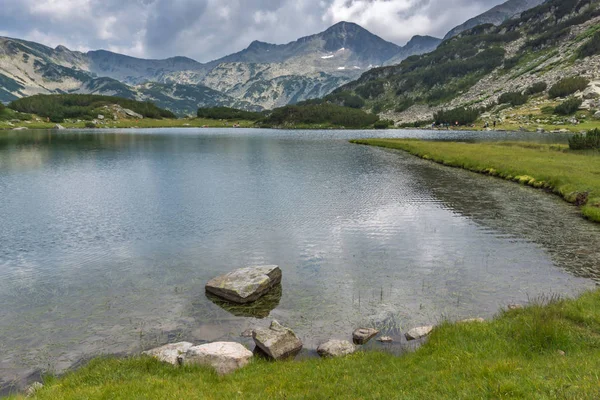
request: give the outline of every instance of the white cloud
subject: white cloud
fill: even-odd
[[[319,32],[340,21],[355,22],[385,39],[402,45],[416,34],[442,36],[453,27],[503,1],[501,0],[245,0],[2,0],[0,18],[3,22],[2,30],[6,35],[40,42],[52,46],[62,44],[74,50],[107,49],[141,57],[168,57],[181,54],[205,62],[241,50],[254,40],[276,43],[286,43],[301,37]]]

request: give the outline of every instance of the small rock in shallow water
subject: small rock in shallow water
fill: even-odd
[[[172,364],[177,365],[181,363],[181,359],[194,344],[187,342],[179,342],[165,345],[160,347],[149,350],[141,353],[155,358],[160,361]]]
[[[301,350],[303,346],[302,342],[291,329],[285,327],[273,320],[269,328],[263,328],[255,329],[253,333],[253,338],[258,348],[269,357],[275,360],[278,360],[295,357]]]
[[[405,335],[408,341],[409,340],[416,340],[424,337],[429,335],[433,329],[433,326],[422,326],[424,327],[420,327],[414,328],[408,331]]]
[[[379,331],[373,328],[359,328],[353,332],[353,342],[356,344],[361,345],[365,344],[369,341],[379,333]]]
[[[385,343],[389,343],[393,342],[393,339],[391,337],[387,336],[384,336],[377,339],[380,342]]]
[[[520,304],[510,304],[507,306],[508,310],[517,310],[525,308]]]
[[[193,364],[198,365],[207,365],[213,367],[219,375],[224,375],[232,372],[247,365],[254,354],[239,343],[231,342],[216,342],[197,346],[191,347],[186,354],[184,358],[184,364],[189,365]]]
[[[344,340],[329,340],[329,341],[318,346],[317,350],[318,354],[322,357],[340,357],[348,355],[353,353],[356,351],[356,347],[348,341]]]

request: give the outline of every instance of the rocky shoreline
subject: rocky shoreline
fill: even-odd
[[[254,348],[250,349],[241,343],[232,341],[216,341],[197,345],[186,341],[167,344],[144,351],[140,355],[154,358],[161,362],[177,366],[201,365],[210,367],[219,375],[227,375],[250,364],[254,358],[268,359],[275,362],[284,360],[293,361],[303,348],[303,343],[293,330],[273,320],[269,327],[255,327],[241,333],[240,337],[253,338]],[[261,297],[268,297],[270,291],[277,290],[281,283],[282,273],[279,267],[275,265],[242,268],[212,279],[206,285],[207,295],[219,296],[223,299],[243,305],[259,301]],[[346,339],[332,338],[319,344],[315,351],[322,358],[336,358],[348,356],[360,350],[366,352],[365,346],[374,339],[382,345],[394,343],[394,339],[374,327],[359,327]],[[412,327],[401,336],[408,342],[415,343],[416,347],[421,346],[435,329],[434,325]],[[28,397],[32,396],[43,387],[43,383],[35,381],[26,388],[25,393]],[[462,324],[487,322],[482,318],[470,318],[456,322]],[[508,305],[509,310],[523,307],[520,305]]]

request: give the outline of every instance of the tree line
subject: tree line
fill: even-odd
[[[58,95],[36,95],[19,99],[14,101],[9,104],[9,108],[22,113],[36,114],[42,117],[48,118],[53,122],[62,122],[66,119],[74,119],[91,120],[95,118],[101,113],[104,106],[116,104],[124,108],[129,109],[141,115],[146,118],[152,118],[159,119],[177,117],[172,112],[158,107],[154,104],[150,102],[144,102],[118,97],[110,96],[79,94],[62,94]]]

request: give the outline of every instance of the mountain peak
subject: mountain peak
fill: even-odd
[[[355,23],[346,21],[341,21],[337,23],[328,28],[325,32],[332,31],[334,31],[342,29],[350,29],[366,31],[366,29]]]
[[[405,47],[419,46],[426,45],[437,46],[442,40],[438,38],[430,36],[414,35],[409,41],[406,45]]]
[[[399,52],[401,48],[393,43],[388,42],[357,24],[345,21],[342,21],[337,23],[321,33],[304,39],[311,40],[316,37],[324,41],[324,51],[334,52],[342,48],[349,49],[369,59],[383,58],[384,59],[388,58]]]
[[[251,42],[247,49],[250,50],[254,50],[263,49],[271,46],[273,45],[269,43],[256,40],[255,40]]]

